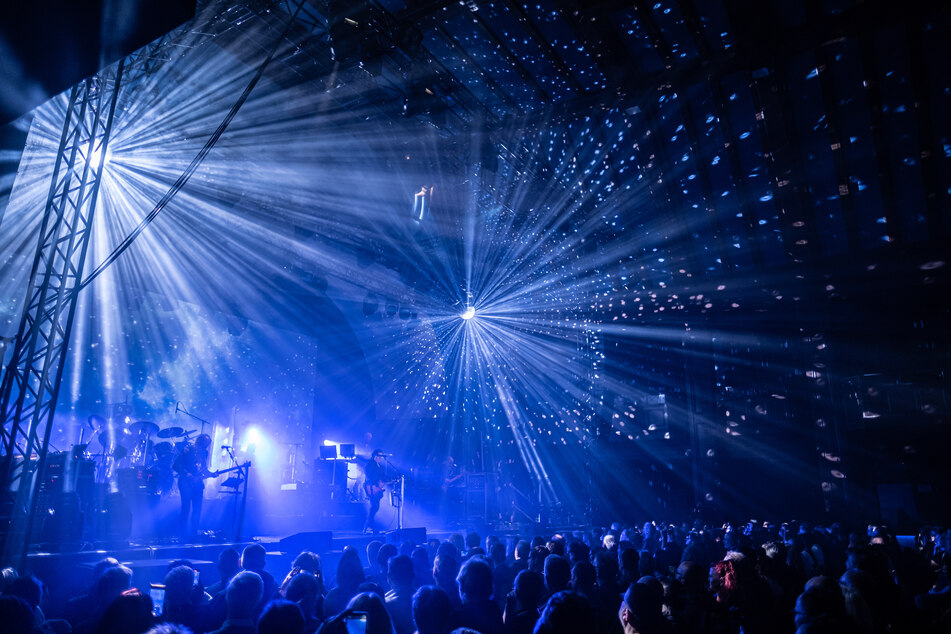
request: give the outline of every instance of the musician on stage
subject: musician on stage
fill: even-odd
[[[369,508],[363,532],[379,532],[374,523],[374,518],[379,510],[384,490],[385,479],[384,454],[379,448],[373,451],[371,460],[366,464],[364,486],[369,502]]]
[[[204,486],[204,480],[217,474],[208,470],[208,461],[211,439],[208,434],[202,434],[195,438],[194,444],[190,443],[186,444],[181,454],[175,459],[173,467],[178,476],[178,484],[181,497],[180,532],[183,541],[187,541],[196,535],[198,530],[201,511]]]

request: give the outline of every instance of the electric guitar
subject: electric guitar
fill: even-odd
[[[370,497],[381,496],[387,485],[393,484],[395,480],[384,481],[383,479],[375,483],[369,482],[364,482],[364,490],[367,496]]]
[[[200,484],[205,480],[209,478],[213,478],[239,469],[244,465],[239,465],[230,468],[213,471],[203,471],[199,472],[191,471],[182,471],[178,472],[180,483],[184,480],[187,485],[196,486]]]
[[[460,471],[459,473],[451,477],[446,478],[441,488],[444,493],[448,491],[453,485],[460,486],[455,484],[465,478],[466,474],[464,471]]]

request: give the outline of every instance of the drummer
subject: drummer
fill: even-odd
[[[154,446],[155,461],[150,465],[151,478],[150,484],[153,488],[151,493],[163,494],[171,492],[174,485],[174,479],[173,462],[174,454],[171,442],[160,442]]]

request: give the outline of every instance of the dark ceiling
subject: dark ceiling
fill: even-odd
[[[475,130],[485,133],[491,152],[522,166],[532,162],[534,176],[547,180],[567,154],[591,155],[555,176],[564,184],[580,183],[601,202],[632,182],[648,189],[652,212],[669,216],[671,209],[703,209],[707,220],[701,234],[716,252],[711,270],[797,263],[813,258],[899,250],[912,243],[941,249],[951,230],[951,117],[951,71],[941,60],[951,59],[951,14],[946,3],[830,2],[662,1],[651,3],[611,2],[398,2],[304,4],[293,52],[280,60],[299,75],[325,78],[331,71],[361,86],[358,97],[392,116],[424,120],[451,135]]]
[[[656,2],[382,2],[356,3],[331,0],[301,5],[293,51],[279,60],[297,73],[323,78],[331,70],[359,72],[377,88],[360,94],[394,116],[422,118],[450,133],[486,131],[502,157],[538,156],[539,135],[552,136],[541,171],[568,145],[599,144],[607,148],[583,177],[621,184],[633,169],[648,179],[652,203],[658,212],[672,205],[705,208],[722,267],[796,261],[818,253],[843,254],[911,243],[942,244],[951,230],[951,116],[951,70],[941,61],[951,59],[951,12],[945,2],[756,2],[744,0],[663,0]],[[194,3],[123,2],[5,4],[1,33],[22,73],[21,84],[5,93],[3,120],[9,120],[34,106],[30,96],[55,93],[186,19],[194,11]],[[242,42],[237,51],[253,63],[254,48]],[[261,14],[270,3],[252,1],[245,6]],[[626,144],[616,137],[622,126],[636,143]],[[272,3],[293,12],[296,2]]]
[[[840,254],[911,242],[945,242],[949,229],[951,166],[951,71],[941,60],[951,59],[948,5],[943,3],[838,2],[666,1],[652,3],[604,2],[382,3],[401,33],[412,32],[422,42],[413,57],[430,57],[443,81],[429,87],[448,117],[504,123],[514,118],[524,127],[561,136],[551,123],[572,124],[563,145],[604,144],[606,152],[584,176],[622,183],[633,166],[652,175],[651,197],[659,214],[672,205],[706,209],[723,265],[791,261],[817,253]],[[529,152],[536,136],[528,134],[513,151]],[[635,147],[619,142],[617,128],[625,128]]]
[[[169,31],[195,15],[195,0],[45,0],[41,2],[5,2],[0,5],[0,52],[5,62],[0,68],[0,78],[6,86],[0,90],[0,125],[7,123],[108,65]]]

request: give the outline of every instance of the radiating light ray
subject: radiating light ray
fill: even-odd
[[[77,324],[68,370],[70,405],[88,408],[124,398],[167,422],[177,399],[201,404],[215,420],[228,420],[235,402],[278,420],[277,411],[306,428],[325,424],[340,432],[379,423],[399,449],[460,447],[489,467],[510,448],[531,475],[539,498],[557,504],[559,483],[584,478],[586,445],[599,422],[620,439],[653,438],[643,403],[678,381],[638,365],[622,376],[605,375],[604,338],[620,342],[645,357],[667,357],[679,367],[714,355],[685,346],[686,336],[750,346],[764,339],[760,331],[706,329],[678,318],[686,309],[713,310],[746,303],[764,282],[733,275],[684,281],[689,274],[712,266],[703,248],[671,263],[671,245],[693,240],[707,221],[702,214],[679,213],[677,221],[657,218],[655,185],[632,177],[612,190],[605,175],[592,167],[597,146],[580,129],[534,120],[537,139],[513,140],[496,174],[471,162],[458,169],[444,160],[450,151],[432,126],[384,118],[361,91],[337,76],[291,85],[276,73],[264,79],[190,182],[82,301],[96,316]],[[123,94],[109,153],[88,271],[133,230],[189,164],[255,70],[249,54],[240,56],[216,45],[193,51]],[[0,235],[3,252],[31,253],[47,183],[35,176],[52,166],[65,101],[60,97],[37,113],[29,147]],[[314,382],[324,377],[344,402],[366,377],[373,398],[349,405],[327,423],[312,396]],[[425,223],[409,223],[414,191],[433,182],[432,213]],[[477,158],[487,141],[478,130],[461,143]],[[381,305],[367,316],[360,310],[369,292]],[[353,339],[352,350],[333,348],[345,334]],[[685,176],[686,164],[663,175],[669,180]],[[263,43],[270,30],[260,27],[252,39]],[[20,289],[0,275],[0,290]],[[703,428],[723,427],[713,419],[698,421]],[[556,150],[549,140],[562,133],[565,140]],[[644,129],[631,142],[647,144]],[[760,455],[784,462],[762,446]],[[288,423],[287,437],[303,433]],[[318,276],[328,288],[315,291]]]

